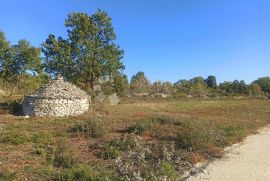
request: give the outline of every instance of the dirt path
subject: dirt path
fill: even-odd
[[[270,125],[268,127],[261,129],[258,134],[249,136],[245,139],[243,143],[231,147],[229,152],[225,158],[215,161],[207,166],[205,170],[201,173],[197,175],[190,177],[187,181],[237,181],[263,181],[270,180]]]

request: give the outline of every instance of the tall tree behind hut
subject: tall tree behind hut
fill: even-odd
[[[45,56],[44,64],[48,73],[55,75],[59,73],[63,75],[66,79],[79,85],[83,84],[85,89],[93,89],[93,87],[100,77],[104,79],[108,77],[116,82],[124,69],[124,64],[120,61],[123,57],[124,51],[115,43],[116,37],[112,26],[111,19],[106,12],[99,10],[91,16],[85,13],[75,13],[69,14],[67,19],[65,21],[65,25],[67,29],[68,36],[67,39],[60,37],[56,38],[54,34],[50,34],[47,39],[42,45],[42,50]]]

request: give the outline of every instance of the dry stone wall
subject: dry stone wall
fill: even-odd
[[[61,78],[59,78],[42,87],[31,95],[25,96],[23,103],[23,111],[25,115],[32,116],[43,116],[41,117],[50,116],[72,116],[81,114],[85,112],[89,109],[90,100],[91,100],[87,93],[82,90],[76,86],[70,83],[66,82]]]
[[[78,115],[82,114],[88,110],[89,106],[89,100],[87,99],[72,99],[74,100],[68,99],[51,99],[41,98],[31,97],[29,96],[24,98],[23,107],[24,113],[25,115],[34,116],[42,116],[40,117],[49,116],[71,116]]]

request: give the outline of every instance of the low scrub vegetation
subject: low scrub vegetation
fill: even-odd
[[[113,107],[103,105],[102,109],[98,109],[102,119],[93,118],[92,114],[73,118],[33,118],[27,119],[7,114],[3,114],[0,120],[0,160],[1,180],[35,180],[39,178],[45,180],[128,180],[136,179],[153,180],[174,180],[181,177],[182,173],[198,162],[209,160],[220,157],[224,154],[223,148],[241,140],[247,135],[255,132],[260,127],[269,123],[269,101],[265,99],[253,99],[235,100],[231,99],[219,100],[181,100],[168,101],[159,99],[135,101],[132,99]],[[11,169],[4,172],[4,166]]]
[[[75,123],[68,131],[75,134],[84,134],[86,136],[94,138],[103,136],[104,135],[104,131],[103,124],[102,120],[96,119],[92,119],[94,120],[90,120],[83,122],[79,123]]]
[[[16,179],[17,175],[16,177],[16,173],[7,171],[0,171],[0,181],[11,181],[15,179]]]

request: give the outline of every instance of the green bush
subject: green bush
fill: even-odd
[[[161,172],[165,174],[163,175],[169,176],[167,177],[172,178],[176,176],[175,170],[173,166],[173,165],[166,161],[163,161],[161,165]]]
[[[76,160],[73,155],[71,151],[68,147],[66,141],[62,140],[60,140],[58,144],[54,153],[53,162],[53,164],[55,167],[70,168],[76,163]]]
[[[0,132],[0,143],[2,143],[16,145],[22,144],[28,142],[30,139],[29,135],[22,133],[16,132],[12,130],[7,130],[9,131],[4,131]]]
[[[172,118],[167,117],[163,116],[159,117],[157,117],[152,120],[155,121],[162,125],[164,125],[168,124],[172,122]]]
[[[136,140],[134,135],[129,135],[128,137],[120,139],[115,139],[110,141],[106,143],[102,146],[101,158],[106,159],[116,159],[119,155],[121,151],[125,151],[125,152],[135,148],[137,144]]]
[[[4,171],[0,171],[0,181],[11,181],[16,179],[17,177],[16,173],[12,172]]]
[[[69,132],[76,133],[81,133],[85,134],[85,135],[93,138],[100,137],[104,135],[104,126],[102,121],[98,119],[94,119],[96,120],[91,120],[81,123],[75,123],[69,130]]]
[[[151,126],[148,122],[140,122],[142,123],[136,122],[138,123],[135,123],[128,128],[128,132],[131,133],[137,134],[139,135],[143,133],[148,130]]]
[[[49,132],[41,132],[37,133],[38,132],[34,133],[33,133],[31,137],[31,141],[34,143],[38,144],[42,144],[46,143],[52,139],[53,138],[53,134]]]
[[[98,169],[90,166],[84,165],[77,165],[71,168],[62,170],[62,171],[55,176],[54,180],[57,181],[98,181],[102,181],[113,180],[116,181],[121,179],[119,178],[111,176],[112,175],[109,170],[103,171],[105,170],[101,171]]]
[[[185,149],[189,149],[191,148],[196,150],[205,149],[210,145],[212,145],[214,141],[213,141],[215,138],[214,132],[211,130],[207,128],[201,127],[194,127],[190,128],[186,128],[178,132],[175,138],[175,143],[177,148]]]
[[[227,146],[231,144],[231,141],[229,140],[233,140],[240,141],[244,136],[246,131],[244,127],[236,125],[224,125],[222,126],[218,126],[216,131],[215,140],[217,146],[219,146],[223,147]]]
[[[119,155],[119,151],[116,146],[110,145],[109,144],[105,146],[104,151],[101,152],[101,158],[106,159],[116,159]]]

